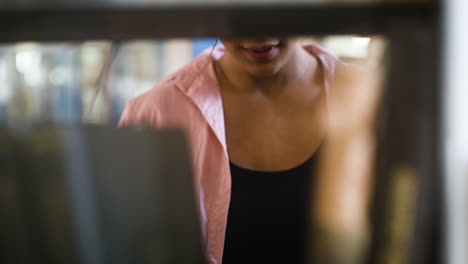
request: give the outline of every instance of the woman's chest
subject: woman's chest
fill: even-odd
[[[232,162],[242,167],[259,170],[273,171],[289,169],[307,160],[316,150],[320,144],[325,134],[325,125],[326,108],[323,100],[316,100],[310,103],[299,102],[273,106],[268,104],[244,102],[240,107],[229,105],[225,106],[225,121],[226,139],[229,157]]]

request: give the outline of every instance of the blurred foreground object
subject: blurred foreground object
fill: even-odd
[[[383,63],[384,41],[378,38],[373,38],[371,45],[369,58],[364,68],[357,70],[341,65],[336,70],[336,79],[330,90],[329,113],[323,120],[329,124],[329,130],[322,155],[313,209],[313,218],[311,263],[344,264],[360,263],[365,252],[368,238],[368,212],[371,181],[373,176],[374,152],[375,147],[374,126],[377,108],[381,91],[381,84]]]
[[[468,263],[468,116],[468,32],[467,28],[468,22],[468,0],[445,0],[443,33],[444,61],[445,67],[443,85],[444,90],[443,105],[444,128],[443,132],[444,170],[446,176],[444,184],[445,192],[444,201],[446,218],[444,222],[445,241],[445,255],[443,263],[450,264]]]
[[[0,131],[0,164],[2,169],[0,178],[0,264],[58,264],[171,263],[204,263],[191,175],[184,136],[180,131],[137,131],[130,129],[87,127],[68,127],[64,128],[45,128],[23,134]]]

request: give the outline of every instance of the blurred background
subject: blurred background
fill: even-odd
[[[56,43],[26,42],[13,44],[4,44],[0,46],[0,124],[6,126],[21,122],[32,124],[43,122],[60,124],[89,123],[108,125],[116,125],[125,104],[133,97],[152,88],[155,84],[187,63],[204,51],[209,50],[216,44],[216,38],[205,38],[201,39],[168,39],[152,41],[124,41],[120,42],[102,41],[95,41]],[[305,37],[300,41],[305,45],[309,43],[315,43],[331,51],[347,62],[358,63],[367,59],[370,36],[349,36]]]

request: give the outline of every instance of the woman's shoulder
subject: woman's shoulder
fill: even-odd
[[[154,123],[162,116],[166,116],[166,112],[174,114],[193,106],[188,95],[193,85],[199,83],[199,79],[208,74],[208,67],[212,61],[209,54],[202,54],[190,62],[155,85],[149,90],[135,97],[129,101],[123,111],[119,125],[127,125],[131,123]]]
[[[325,77],[330,80],[335,78],[336,72],[341,70],[347,67],[345,63],[339,59],[336,55],[329,51],[324,48],[314,44],[304,45],[303,48],[316,58],[317,58],[324,71]]]

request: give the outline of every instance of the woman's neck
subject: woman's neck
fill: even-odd
[[[229,54],[225,54],[217,63],[217,74],[223,89],[231,89],[236,92],[255,93],[260,92],[266,95],[273,95],[280,94],[289,87],[307,85],[314,81],[313,77],[317,67],[317,61],[306,51],[302,47],[298,45],[285,63],[279,68],[277,72],[264,76],[251,74],[244,69],[237,63],[233,59]]]

